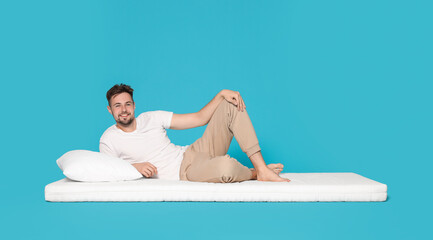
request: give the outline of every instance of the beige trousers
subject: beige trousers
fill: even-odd
[[[227,153],[233,137],[234,136],[239,144],[242,151],[246,153],[248,157],[261,150],[258,141],[255,131],[246,109],[243,111],[238,111],[236,106],[224,99],[218,106],[211,118],[202,137],[197,140],[186,149],[180,169],[180,180],[202,182],[226,183],[233,182],[239,182],[251,179],[252,173],[250,169],[240,163],[235,159],[230,157]]]

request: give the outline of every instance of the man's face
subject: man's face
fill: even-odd
[[[123,92],[111,98],[110,102],[111,106],[107,106],[108,111],[112,114],[115,120],[118,124],[122,126],[127,127],[132,123],[135,118],[134,112],[135,110],[135,104],[132,99],[129,93]]]

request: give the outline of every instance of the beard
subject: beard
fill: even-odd
[[[123,118],[121,117],[117,118],[119,119],[115,121],[120,125],[124,127],[129,127],[132,123],[135,118],[133,117],[135,116],[132,116],[128,119],[123,120]]]

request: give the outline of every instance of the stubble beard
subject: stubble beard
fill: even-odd
[[[136,117],[130,116],[132,117],[128,120],[122,120],[122,119],[120,116],[119,118],[117,122],[117,123],[123,127],[129,127],[132,123],[135,118]]]

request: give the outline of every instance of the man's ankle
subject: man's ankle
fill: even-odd
[[[265,172],[269,170],[270,170],[266,165],[258,168],[256,168],[257,173],[260,173]]]
[[[257,172],[254,168],[250,168],[250,169],[252,173],[251,181],[252,180],[257,180]]]

